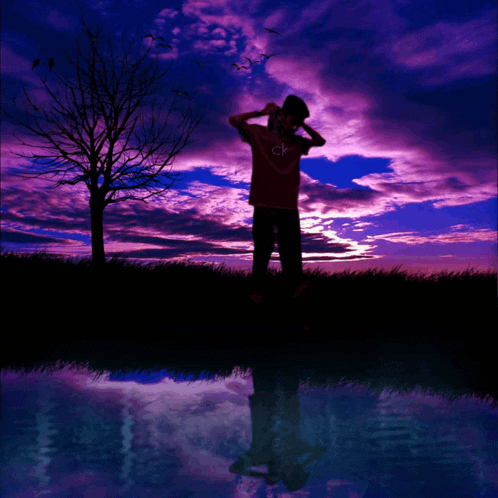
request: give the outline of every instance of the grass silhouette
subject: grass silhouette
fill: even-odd
[[[497,275],[491,271],[442,272],[428,276],[410,275],[397,267],[390,271],[373,269],[362,272],[326,273],[318,269],[304,272],[311,290],[303,299],[294,300],[279,296],[284,290],[281,271],[269,270],[267,289],[275,298],[269,306],[258,306],[247,297],[253,287],[250,273],[219,266],[185,262],[175,263],[143,264],[113,258],[102,268],[95,268],[89,259],[66,258],[43,253],[28,255],[0,252],[4,294],[4,321],[9,323],[0,343],[0,365],[21,371],[42,368],[56,369],[63,364],[88,365],[93,372],[173,369],[179,372],[224,374],[229,376],[235,365],[243,369],[261,361],[275,368],[300,368],[310,372],[319,385],[336,384],[341,378],[364,385],[374,382],[380,392],[388,383],[393,389],[410,390],[418,386],[455,397],[473,393],[498,399],[496,383],[494,349],[497,312],[496,293]],[[406,370],[406,374],[388,373],[386,369],[395,359]],[[419,365],[421,358],[428,366],[428,374],[422,379]]]
[[[496,319],[497,303],[495,295],[498,275],[494,271],[480,272],[470,269],[459,272],[444,271],[430,275],[411,274],[396,267],[390,271],[375,268],[364,271],[328,273],[319,269],[304,269],[304,278],[311,286],[299,300],[288,296],[281,271],[269,268],[265,292],[271,297],[269,304],[259,305],[249,299],[253,284],[250,272],[190,261],[147,264],[112,258],[101,268],[94,267],[89,258],[74,258],[57,256],[45,253],[23,254],[1,251],[0,260],[4,288],[8,291],[4,301],[4,308],[17,324],[32,325],[39,329],[44,325],[61,329],[71,326],[76,329],[97,331],[96,327],[107,328],[108,333],[126,328],[171,325],[277,326],[306,325],[309,331],[316,327],[371,326],[392,323],[420,323],[486,326],[490,319]]]

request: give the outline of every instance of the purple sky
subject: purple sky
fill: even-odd
[[[173,170],[186,176],[163,196],[147,202],[129,202],[110,205],[103,214],[106,255],[118,253],[130,258],[222,262],[233,268],[250,269],[252,262],[252,207],[248,202],[252,163],[251,148],[228,123],[229,116],[262,109],[270,100],[281,106],[287,94],[296,94],[306,102],[311,116],[305,121],[327,141],[301,158],[301,179],[299,203],[304,267],[337,271],[401,265],[405,271],[428,271],[496,268],[497,190],[496,129],[496,3],[491,1],[346,1],[287,2],[284,7],[272,2],[127,1],[71,2],[2,1],[1,49],[2,107],[14,114],[13,96],[23,119],[27,108],[21,82],[33,100],[48,110],[51,102],[39,76],[47,77],[49,89],[63,91],[57,77],[70,69],[61,48],[74,58],[77,38],[86,47],[80,19],[80,4],[87,23],[101,22],[106,33],[112,33],[115,48],[123,31],[138,32],[142,51],[152,42],[146,35],[162,36],[173,48],[151,50],[151,61],[163,70],[174,61],[157,98],[173,102],[172,88],[194,94],[194,116],[203,118],[189,139],[198,141],[187,146],[174,160]],[[22,145],[11,133],[26,140],[26,130],[2,115],[1,133],[2,169],[2,249],[17,251],[41,250],[75,256],[91,255],[88,193],[84,184],[52,190],[48,181],[38,180],[21,181],[7,173],[24,162],[10,153],[32,153],[37,150]],[[175,111],[167,123],[178,123],[182,115]],[[271,266],[280,267],[276,245]],[[249,123],[266,125],[268,118],[254,118]],[[48,56],[56,60],[52,72],[48,72]],[[37,57],[43,60],[34,71],[30,68]],[[238,71],[233,63],[250,67]],[[278,54],[267,60],[259,54]],[[44,145],[34,137],[30,143]],[[302,128],[297,133],[310,138]],[[207,64],[202,69],[194,60]]]

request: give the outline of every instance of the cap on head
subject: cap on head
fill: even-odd
[[[283,105],[280,111],[287,115],[290,114],[294,117],[297,123],[301,124],[303,120],[310,116],[309,111],[304,101],[298,97],[294,95],[288,95],[285,100]],[[271,132],[276,128],[276,114],[271,114],[268,120],[268,127]]]
[[[310,116],[309,111],[304,101],[300,98],[294,95],[288,95],[286,98],[282,107],[282,111],[287,115],[290,114],[296,118],[298,122],[302,122],[306,118]]]

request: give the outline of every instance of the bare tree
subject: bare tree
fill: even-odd
[[[47,87],[46,80],[41,77],[44,86],[57,105],[50,112],[42,111],[48,124],[41,127],[35,117],[37,129],[6,112],[7,116],[33,132],[37,136],[47,140],[48,145],[29,144],[16,137],[22,144],[51,151],[46,154],[16,155],[23,158],[36,159],[30,165],[24,166],[14,174],[26,178],[44,177],[55,183],[54,188],[61,185],[75,185],[83,181],[90,192],[92,263],[101,264],[105,262],[103,234],[103,210],[110,204],[128,200],[145,200],[168,190],[179,178],[179,173],[173,173],[165,167],[172,165],[175,156],[187,145],[188,138],[202,118],[193,123],[190,105],[177,129],[183,126],[179,137],[171,139],[163,136],[172,107],[170,106],[164,125],[157,128],[152,105],[152,116],[144,116],[144,99],[153,93],[154,87],[170,69],[171,64],[165,72],[157,74],[157,64],[153,71],[145,63],[154,44],[140,55],[137,50],[130,52],[131,44],[125,50],[123,33],[121,40],[122,52],[116,57],[109,37],[108,42],[110,54],[101,49],[100,42],[101,25],[92,33],[82,17],[82,21],[90,41],[90,49],[85,60],[78,42],[77,59],[76,63],[64,52],[70,64],[76,68],[77,83],[64,76],[61,71],[54,71],[55,78],[65,87],[66,105]],[[130,143],[130,137],[140,116],[134,114],[138,108],[141,112],[142,121],[150,124],[149,128],[143,127],[143,136],[134,133],[135,141]],[[23,90],[32,111],[40,112],[36,104],[31,101],[23,85]],[[56,64],[51,57],[49,63],[50,72]],[[96,131],[99,124],[104,125],[102,131]],[[37,58],[32,69],[41,62]],[[176,91],[173,104],[180,93]],[[51,160],[39,164],[42,159]],[[119,75],[116,69],[116,62],[120,71]]]

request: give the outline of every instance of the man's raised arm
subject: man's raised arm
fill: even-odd
[[[229,121],[230,125],[236,127],[246,120],[251,118],[263,116],[264,114],[259,111],[256,111],[252,112],[244,113],[242,114],[229,117]]]
[[[316,145],[321,146],[325,145],[326,141],[314,130],[303,122],[302,125],[303,129],[311,136]]]
[[[228,119],[231,126],[237,127],[241,123],[245,121],[250,118],[259,117],[270,114],[270,113],[275,111],[279,108],[274,102],[269,102],[262,111],[257,111],[245,113],[238,115],[232,116]]]

